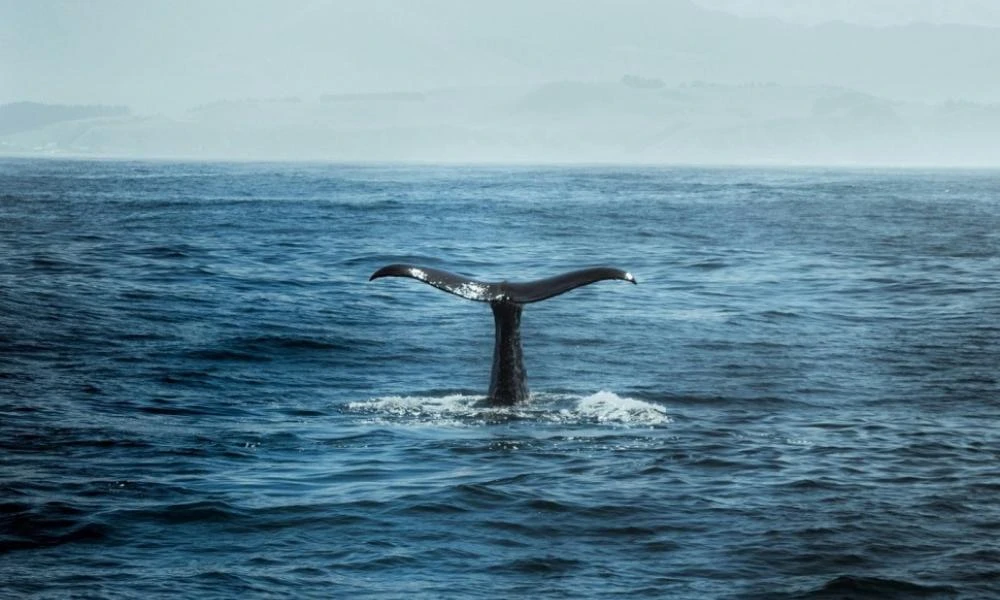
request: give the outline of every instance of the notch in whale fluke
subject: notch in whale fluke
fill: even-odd
[[[413,278],[448,292],[470,300],[488,302],[508,302],[523,304],[545,300],[579,287],[603,280],[623,280],[635,284],[636,280],[631,273],[618,269],[607,267],[594,267],[569,272],[552,277],[524,282],[484,282],[443,270],[407,264],[393,264],[381,268],[371,275],[369,281],[388,276]]]
[[[384,277],[406,277],[415,279],[467,299],[490,303],[495,323],[495,342],[490,387],[488,397],[493,404],[509,405],[526,400],[529,396],[519,330],[523,305],[551,298],[581,286],[604,280],[623,280],[636,284],[635,278],[629,272],[609,267],[595,267],[573,271],[552,277],[524,282],[483,282],[443,270],[406,264],[393,264],[381,268],[371,275],[369,281]]]

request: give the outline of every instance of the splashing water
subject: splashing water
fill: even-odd
[[[663,407],[644,401],[620,396],[608,391],[602,391],[583,397],[561,394],[536,393],[530,401],[521,405],[496,407],[490,406],[484,397],[459,394],[440,396],[393,396],[346,403],[342,408],[347,412],[369,415],[372,423],[426,424],[468,426],[501,422],[522,421],[571,425],[598,424],[623,427],[654,426],[666,425],[672,421]]]

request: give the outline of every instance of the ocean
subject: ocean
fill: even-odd
[[[779,168],[497,167],[0,159],[0,598],[673,598],[677,599],[1000,598],[1000,173],[988,171]],[[440,268],[487,280],[527,280],[600,264],[626,269],[639,282],[603,281],[524,308],[521,328],[531,401],[508,409],[485,404],[494,341],[490,309],[407,279],[367,280],[379,266],[400,262]]]

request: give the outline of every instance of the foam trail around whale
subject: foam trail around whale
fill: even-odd
[[[346,403],[342,408],[346,412],[370,415],[373,421],[383,423],[424,424],[470,426],[496,422],[523,421],[572,425],[596,424],[627,427],[643,427],[667,425],[673,421],[662,406],[641,400],[620,396],[610,391],[600,391],[587,397],[562,394],[534,394],[530,403],[513,406],[497,407],[485,404],[482,396],[457,394],[441,396],[390,396]]]

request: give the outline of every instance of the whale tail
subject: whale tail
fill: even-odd
[[[393,264],[381,268],[371,275],[369,281],[385,277],[405,277],[412,278],[466,299],[490,303],[495,320],[495,343],[489,397],[492,404],[509,405],[525,400],[529,397],[520,339],[520,318],[523,305],[551,298],[581,286],[604,280],[623,280],[636,284],[635,278],[629,272],[609,267],[595,267],[572,271],[552,277],[524,282],[484,282],[443,270],[406,264]]]
[[[623,280],[636,283],[634,277],[628,272],[618,269],[606,267],[594,267],[569,272],[552,277],[524,282],[484,282],[443,270],[406,264],[393,264],[381,268],[371,275],[369,281],[384,277],[409,277],[423,282],[450,293],[470,300],[488,302],[510,302],[518,304],[525,304],[548,299],[579,287],[603,280]]]

